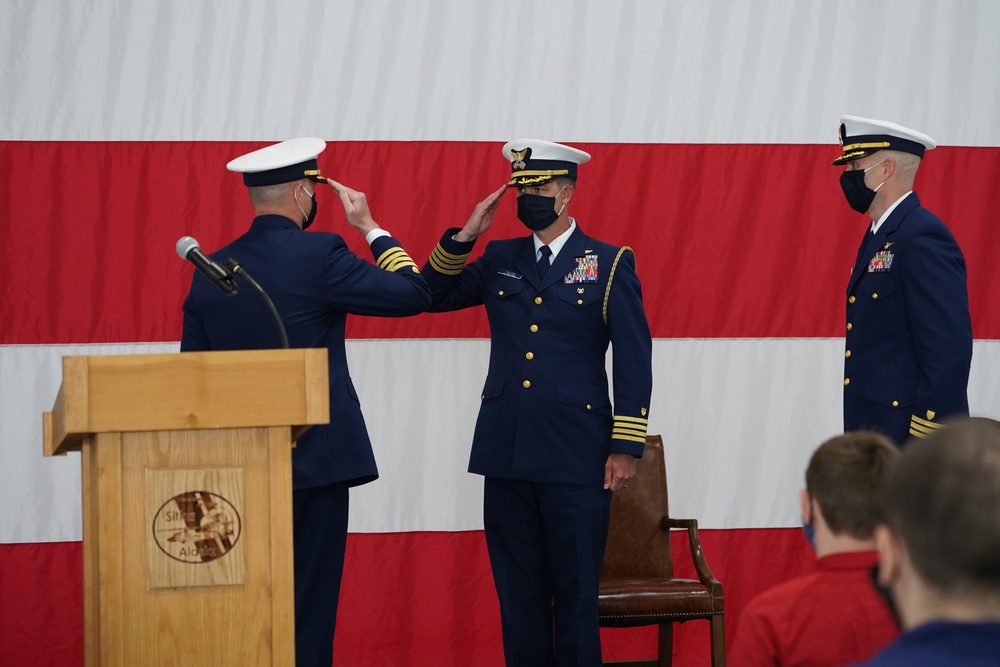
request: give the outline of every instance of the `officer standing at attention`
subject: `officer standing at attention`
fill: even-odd
[[[232,160],[226,168],[243,174],[255,216],[247,232],[210,256],[219,261],[234,257],[269,294],[283,320],[292,348],[328,348],[330,424],[313,426],[300,437],[292,453],[296,666],[329,667],[333,661],[333,637],[347,537],[349,488],[375,480],[378,474],[371,445],[346,359],[345,328],[347,313],[377,316],[406,316],[424,311],[431,301],[427,284],[402,246],[373,221],[364,195],[320,175],[317,158],[327,145],[320,139],[304,137],[269,146]],[[238,350],[280,347],[279,338],[265,305],[249,288],[229,298],[197,271],[183,307],[182,351]],[[352,254],[340,234],[321,232],[303,233],[316,217],[316,186],[325,181],[341,199],[348,223],[365,236],[375,260],[375,265]]]
[[[972,335],[964,257],[954,237],[940,219],[923,207],[913,189],[914,178],[924,152],[937,146],[929,136],[890,122],[843,115],[840,127],[842,154],[832,164],[847,166],[839,180],[850,207],[870,217],[870,228],[862,241],[847,289],[847,312],[844,387],[844,431],[867,429],[883,432],[901,446],[909,436],[923,437],[940,427],[942,418],[969,413],[967,389],[972,353]]]
[[[507,143],[502,149],[513,170],[509,183],[478,204],[465,227],[447,230],[422,270],[433,293],[432,313],[485,305],[491,332],[490,362],[472,446],[469,472],[484,475],[484,528],[500,608],[506,665],[521,667],[552,664],[578,667],[602,664],[597,605],[600,568],[607,535],[612,492],[626,485],[644,448],[651,390],[651,341],[632,249],[605,244],[587,236],[568,213],[576,189],[577,167],[591,156],[569,146],[526,138]],[[476,239],[487,231],[503,193],[510,187],[517,189],[517,216],[532,233],[524,237],[488,242],[482,256],[466,265]],[[610,400],[605,356],[610,342],[613,352],[614,407]]]

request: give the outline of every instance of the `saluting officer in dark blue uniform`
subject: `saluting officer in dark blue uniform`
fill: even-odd
[[[925,151],[937,146],[929,136],[894,123],[844,115],[839,129],[843,154],[832,163],[847,166],[840,179],[847,201],[857,212],[869,214],[871,225],[862,243],[848,284],[844,392],[844,430],[873,429],[885,433],[901,445],[909,437],[923,437],[940,427],[942,418],[968,414],[967,388],[972,354],[972,333],[968,301],[965,259],[955,239],[941,220],[922,206],[912,189],[915,175]]]
[[[349,374],[345,350],[345,326],[347,313],[383,316],[402,316],[420,313],[431,304],[428,285],[400,244],[374,223],[364,195],[321,176],[317,159],[326,142],[315,138],[299,138],[264,148],[231,161],[226,167],[242,173],[256,215],[247,232],[211,256],[220,261],[233,257],[267,290],[284,322],[292,348],[328,348],[330,411],[330,424],[310,427],[293,448],[293,492],[296,665],[329,667],[333,660],[333,637],[347,535],[349,487],[376,480],[378,473],[357,395]],[[228,298],[205,277],[196,272],[185,304],[181,351],[253,349],[280,347],[279,337],[262,301],[248,288]],[[349,224],[365,235],[375,259],[375,265],[354,255],[337,233],[304,232],[316,216],[315,189],[320,182],[327,182],[340,197]]]
[[[470,472],[484,475],[484,521],[487,544],[500,605],[506,664],[518,667],[556,664],[576,667],[601,664],[597,603],[600,567],[607,534],[611,495],[635,474],[635,457],[641,456],[646,435],[651,383],[651,340],[632,251],[590,239],[567,213],[576,188],[577,166],[591,158],[586,152],[544,140],[517,140],[502,147],[513,168],[509,183],[479,204],[464,229],[448,229],[422,270],[434,295],[431,311],[447,311],[485,304],[491,332],[490,362],[472,446]],[[516,187],[518,217],[533,233],[526,237],[488,242],[483,255],[467,265],[476,238],[487,231],[500,198],[508,187]],[[614,404],[610,401],[605,355],[612,345]]]

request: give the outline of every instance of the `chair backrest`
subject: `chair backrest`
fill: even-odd
[[[627,487],[620,489],[613,495],[608,539],[602,564],[601,579],[642,577],[670,579],[674,576],[669,531],[661,523],[668,514],[668,498],[662,437],[658,435],[647,436],[642,458],[636,461],[636,474]]]

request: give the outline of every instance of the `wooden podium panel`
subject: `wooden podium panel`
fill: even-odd
[[[79,449],[85,434],[106,432],[290,425],[297,426],[296,437],[310,424],[329,423],[329,396],[326,349],[294,350],[265,350],[166,354],[63,357],[63,380],[52,412],[44,415],[44,455],[56,455]]]
[[[64,379],[53,412],[45,414],[45,454],[58,455],[79,448],[82,463],[85,661],[87,665],[211,665],[294,665],[294,590],[293,586],[291,441],[309,425],[329,421],[326,350],[272,350],[264,351],[64,358]]]

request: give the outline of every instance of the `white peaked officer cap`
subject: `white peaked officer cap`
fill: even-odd
[[[243,173],[244,184],[249,187],[264,186],[297,181],[306,177],[321,182],[327,180],[319,172],[317,157],[326,147],[326,141],[313,137],[301,137],[271,145],[243,155],[227,163],[227,170]]]
[[[512,173],[507,187],[544,184],[557,177],[565,177],[573,180],[577,180],[577,166],[590,160],[590,154],[572,147],[548,141],[535,139],[519,139],[505,143],[502,149],[504,157],[511,162]]]
[[[848,115],[843,115],[840,120],[839,133],[842,155],[833,161],[832,165],[841,165],[882,150],[891,150],[915,154],[922,159],[926,150],[934,149],[937,144],[932,138],[922,133],[891,122]]]

